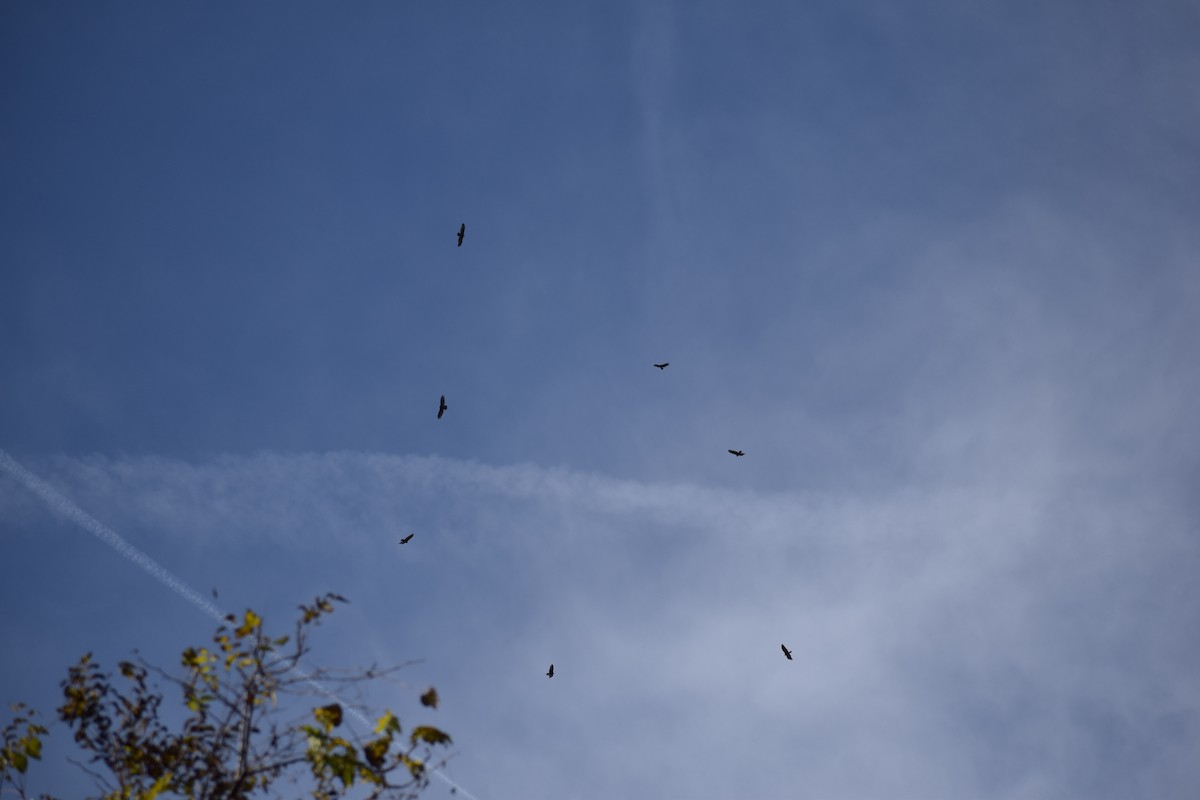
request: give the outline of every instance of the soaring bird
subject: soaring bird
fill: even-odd
[[[415,534],[410,533],[410,534],[403,538],[398,542],[401,544],[406,544],[413,538]]]
[[[655,364],[653,365],[661,370],[667,368],[665,367],[669,366],[669,362],[665,362],[660,364]]]
[[[737,457],[741,457],[745,455],[744,451],[730,449],[727,451]]]
[[[440,402],[439,409],[437,414],[437,418],[441,419],[444,413],[448,408],[445,400],[445,396],[443,394],[440,398]]]
[[[547,673],[546,674],[548,678],[553,678],[554,674],[554,666],[555,665],[551,664]]]
[[[793,659],[792,652],[787,649],[785,645],[781,644],[781,648],[785,656],[789,661]]]
[[[465,223],[462,223],[459,230],[457,234],[457,242],[459,247],[463,246],[462,245],[465,234]]]

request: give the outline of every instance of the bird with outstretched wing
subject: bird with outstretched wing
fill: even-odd
[[[553,664],[551,664],[546,674],[548,678],[553,678],[555,670]]]
[[[781,644],[781,648],[785,656],[789,661],[793,660],[792,652],[786,648],[786,645]]]
[[[441,394],[437,417],[440,420],[448,407],[445,400],[445,396]]]
[[[657,364],[658,363],[652,365],[662,370],[669,366],[669,362],[663,362],[665,363]]]
[[[462,223],[458,231],[457,236],[457,244],[460,248],[462,246],[465,235],[465,223]]]
[[[401,544],[406,544],[413,538],[415,534],[410,533],[410,534],[402,538],[399,542]]]
[[[737,457],[741,457],[745,455],[744,451],[730,449],[727,451]]]

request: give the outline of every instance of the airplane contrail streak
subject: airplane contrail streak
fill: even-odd
[[[205,614],[219,623],[227,622],[227,616],[189,585],[126,540],[16,461],[4,450],[0,449],[0,468],[9,473],[52,509],[89,532]],[[373,724],[359,711],[297,667],[291,667],[292,671],[323,695],[338,702],[369,730]],[[470,800],[479,799],[452,780],[439,769],[433,768],[432,773]]]
[[[88,531],[204,613],[218,622],[225,622],[225,616],[211,603],[175,575],[128,542],[113,530],[97,520],[48,484],[22,466],[4,451],[0,449],[0,467],[16,478],[54,510]]]

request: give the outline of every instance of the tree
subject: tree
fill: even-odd
[[[86,653],[62,681],[63,701],[56,716],[73,731],[76,744],[89,755],[92,767],[80,766],[93,776],[105,800],[152,800],[160,794],[202,800],[237,800],[278,793],[277,781],[307,782],[316,800],[336,800],[357,786],[356,796],[394,799],[415,797],[427,784],[430,759],[452,739],[438,728],[420,724],[403,736],[399,719],[388,710],[365,738],[342,726],[345,711],[365,721],[361,714],[322,686],[326,684],[345,690],[395,671],[370,668],[341,673],[321,669],[308,674],[300,664],[309,651],[308,633],[345,598],[329,593],[300,608],[293,636],[268,637],[260,617],[249,609],[240,622],[231,614],[213,636],[214,647],[187,648],[182,654],[183,677],[176,677],[141,660],[119,662],[120,681],[103,671]],[[33,710],[17,703],[12,721],[0,731],[0,791],[9,786],[20,798],[28,798],[25,781],[30,762],[41,758],[42,737],[48,733]],[[163,696],[151,679],[152,674],[182,691],[182,723],[173,728],[164,720]],[[316,694],[332,701],[296,718],[296,701]],[[437,708],[437,692],[431,688],[420,696],[423,706]]]

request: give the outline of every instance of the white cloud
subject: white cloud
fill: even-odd
[[[1071,796],[1099,775],[1112,775],[1110,796],[1197,777],[1175,754],[1200,742],[1200,697],[1194,676],[1198,648],[1186,642],[1200,615],[1192,578],[1197,552],[1186,521],[1170,508],[1107,501],[1051,442],[1040,452],[1021,452],[1036,468],[975,470],[967,480],[934,481],[885,497],[753,493],[694,486],[654,486],[526,465],[499,467],[441,459],[348,453],[222,457],[196,464],[161,458],[59,458],[38,466],[68,496],[151,552],[172,553],[182,537],[232,557],[265,543],[328,569],[329,588],[352,595],[356,616],[346,636],[365,636],[375,657],[393,661],[421,655],[453,710],[445,717],[463,749],[451,773],[484,799],[538,791],[565,796],[792,797],[799,786],[819,797]],[[419,608],[419,654],[383,598],[397,595]],[[393,541],[398,530],[419,534],[402,550]],[[781,641],[796,652],[795,663],[782,659]],[[541,676],[550,660],[558,666],[553,682]]]

